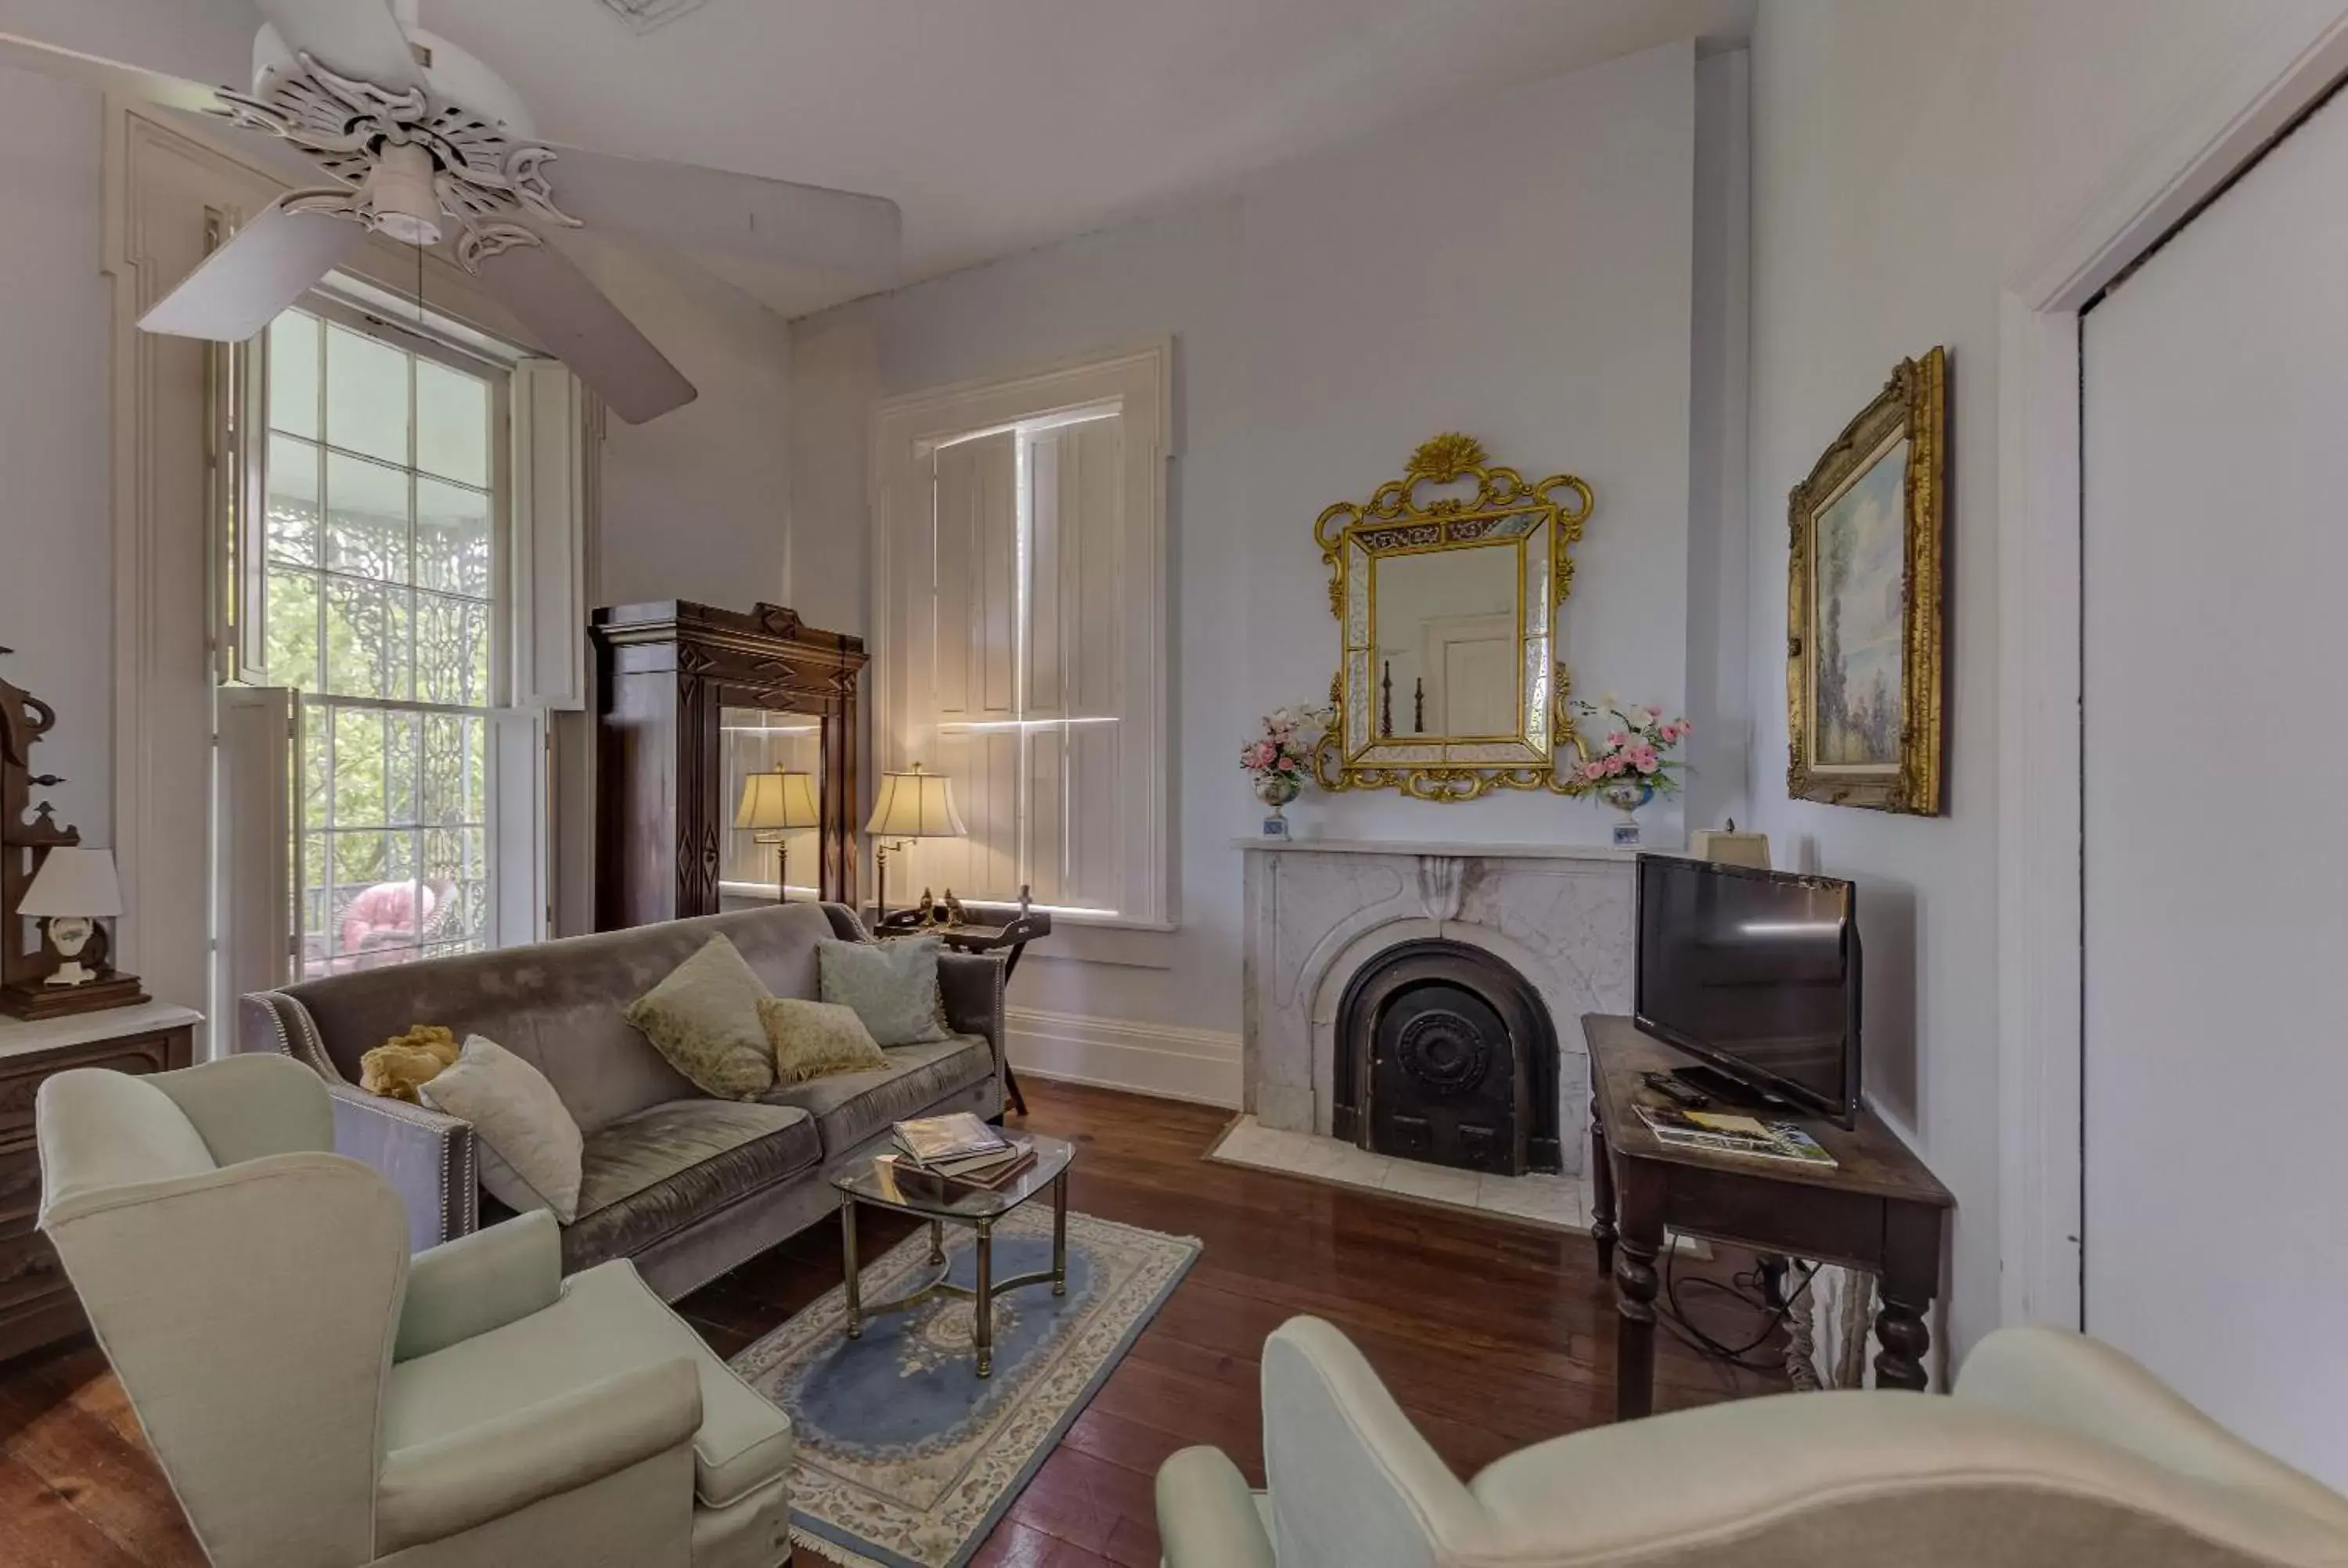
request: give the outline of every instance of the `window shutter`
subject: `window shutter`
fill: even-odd
[[[503,710],[489,715],[491,856],[489,942],[498,948],[528,945],[546,938],[551,902],[548,852],[551,813],[545,714],[537,710]]]
[[[586,624],[589,613],[586,552],[600,454],[600,410],[569,370],[556,360],[525,359],[515,364],[511,383],[513,457],[513,633],[510,661],[512,706],[577,711],[587,706]]]
[[[1037,901],[1059,906],[1117,909],[1126,902],[1117,804],[1128,797],[1125,784],[1124,661],[1118,630],[1126,616],[1122,491],[1123,420],[1111,416],[1046,429],[1030,436],[1031,546],[1026,599],[1030,620],[1026,717],[1065,721],[1064,726],[1037,725],[1025,732],[1030,807],[1026,860]]]
[[[215,905],[211,1052],[219,1055],[233,1050],[237,999],[250,992],[276,989],[293,979],[294,856],[293,773],[298,702],[288,688],[228,687],[216,692],[217,826],[212,885]]]

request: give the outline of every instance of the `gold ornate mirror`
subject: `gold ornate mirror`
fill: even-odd
[[[1419,446],[1400,478],[1379,487],[1366,504],[1341,502],[1322,512],[1313,532],[1332,573],[1329,604],[1342,629],[1341,663],[1331,692],[1336,718],[1314,758],[1317,781],[1331,790],[1395,788],[1422,800],[1465,800],[1501,788],[1562,788],[1551,767],[1556,746],[1571,744],[1568,673],[1555,655],[1558,619],[1574,579],[1570,552],[1593,506],[1586,482],[1561,473],[1529,486],[1516,469],[1488,465],[1479,442],[1449,433]]]

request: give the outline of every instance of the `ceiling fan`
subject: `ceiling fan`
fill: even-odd
[[[283,138],[317,165],[332,183],[286,192],[252,218],[139,321],[146,331],[224,342],[250,339],[359,248],[368,230],[420,249],[447,241],[458,262],[624,420],[640,424],[692,401],[696,390],[549,238],[569,229],[607,232],[670,248],[888,280],[896,266],[901,214],[890,200],[680,164],[642,160],[556,145],[540,138],[518,94],[470,53],[414,25],[414,0],[254,0],[266,21],[256,40],[253,89],[211,88],[180,78],[0,33],[0,62],[75,79],[178,110],[218,116],[242,129]]]

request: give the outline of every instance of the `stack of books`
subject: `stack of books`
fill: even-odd
[[[1765,1121],[1746,1115],[1638,1103],[1634,1109],[1661,1142],[1668,1145],[1834,1168],[1838,1162],[1796,1122],[1777,1120]]]
[[[989,1190],[1000,1188],[1035,1163],[1034,1147],[1026,1140],[1009,1138],[972,1113],[963,1112],[892,1122],[891,1134],[901,1153],[896,1158],[900,1170],[915,1170],[954,1186]]]

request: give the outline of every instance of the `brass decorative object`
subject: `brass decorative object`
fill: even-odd
[[[1789,795],[1797,799],[1924,815],[1941,815],[1943,805],[1946,354],[1937,346],[1920,360],[1902,361],[1881,393],[1849,423],[1789,497],[1788,659]]]
[[[1572,549],[1594,505],[1589,484],[1567,473],[1528,483],[1517,469],[1490,463],[1479,441],[1450,432],[1419,446],[1400,477],[1380,486],[1365,503],[1338,502],[1319,515],[1313,532],[1330,572],[1330,607],[1341,628],[1341,661],[1330,692],[1337,718],[1314,754],[1315,780],[1330,790],[1395,788],[1420,800],[1475,799],[1498,788],[1566,790],[1553,762],[1558,747],[1576,745],[1568,707],[1570,673],[1555,657],[1557,618],[1574,583]],[[1410,693],[1408,733],[1398,733],[1392,692],[1398,684]]]

